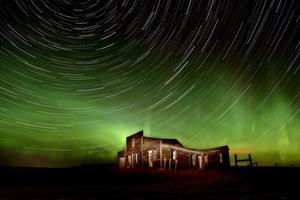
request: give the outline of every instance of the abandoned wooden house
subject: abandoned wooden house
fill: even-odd
[[[228,146],[223,146],[214,148],[198,150],[184,147],[178,140],[174,139],[165,139],[159,138],[147,137],[143,135],[143,130],[137,133],[127,137],[126,140],[126,148],[122,151],[118,152],[118,163],[120,168],[148,168],[173,169],[189,169],[220,168],[225,168],[230,166],[229,154],[229,150]]]

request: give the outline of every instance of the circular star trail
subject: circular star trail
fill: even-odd
[[[187,147],[202,148],[228,144],[232,153],[253,153],[260,162],[277,162],[288,163],[300,161],[300,64],[299,60],[300,48],[300,7],[298,1],[264,0],[249,1],[181,0],[80,0],[0,0],[0,164],[11,165],[52,166],[65,166],[114,161],[117,151],[123,149],[125,137],[140,130],[144,130],[146,135],[158,137],[177,138]]]

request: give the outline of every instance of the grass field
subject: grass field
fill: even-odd
[[[134,200],[149,199],[226,199],[230,200],[241,199],[245,200],[252,199],[299,199],[300,186],[299,182],[300,174],[300,168],[260,167],[254,168],[233,168],[226,170],[190,170],[173,172],[158,170],[119,170],[115,167],[111,165],[95,165],[61,169],[29,168],[18,168],[4,167],[0,168],[1,183],[0,184],[0,199],[49,199],[66,200],[89,199],[130,199]]]

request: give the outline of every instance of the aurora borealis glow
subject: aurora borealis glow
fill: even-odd
[[[144,0],[0,0],[0,164],[9,165],[50,166],[66,166],[93,163],[110,162],[114,160],[117,152],[123,148],[127,136],[142,129],[149,136],[176,138],[188,147],[202,148],[228,144],[232,153],[252,153],[259,163],[272,164],[276,162],[287,164],[296,163],[300,161],[300,27],[299,1],[255,0],[246,1],[222,0]]]

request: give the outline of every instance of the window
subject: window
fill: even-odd
[[[135,146],[135,138],[132,138],[132,148],[136,147]]]
[[[176,160],[176,150],[172,150],[172,159],[175,160]]]

